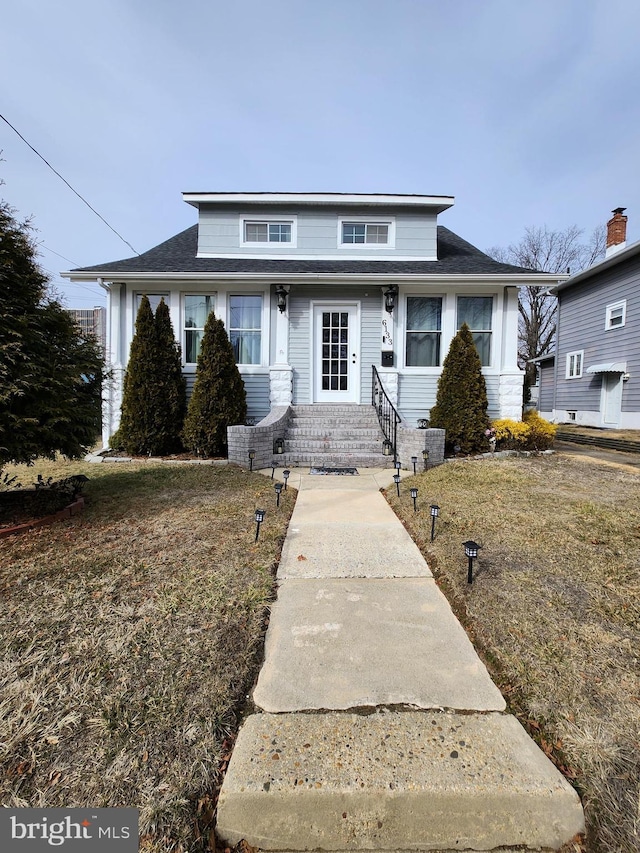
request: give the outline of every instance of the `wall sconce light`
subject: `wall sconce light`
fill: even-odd
[[[477,558],[480,547],[477,543],[471,540],[469,540],[463,543],[465,550],[465,554],[468,558],[468,570],[467,581],[469,585],[473,582],[473,560]]]
[[[423,449],[422,454],[424,466],[424,467],[425,472],[428,468],[428,465],[429,453],[428,449]]]
[[[279,482],[275,483],[274,487],[276,494],[276,506],[279,507],[280,503],[280,499],[281,493],[283,489],[283,484]]]
[[[279,455],[284,454],[284,438],[276,438],[274,441],[273,450],[274,454],[278,454]]]
[[[435,522],[439,515],[440,507],[433,503],[430,507],[430,513],[432,522],[431,527],[431,542],[435,541],[434,540],[435,530]]]
[[[396,473],[393,477],[394,482],[396,485],[397,492],[397,496],[400,497],[400,487],[399,489],[401,479],[400,474]]]
[[[265,510],[257,509],[255,511],[256,531],[255,538],[254,542],[257,542],[259,537],[260,527],[261,524],[264,520],[265,514]]]
[[[396,304],[396,300],[398,293],[398,288],[394,285],[390,285],[388,289],[384,293],[385,305],[385,309],[388,313],[392,314]]]
[[[288,469],[283,470],[284,485],[284,489],[286,492],[287,488],[287,481],[290,475],[290,471]]]
[[[417,510],[416,502],[417,500],[418,491],[417,487],[412,487],[410,490],[411,497],[413,501],[414,510],[414,514]]]
[[[412,455],[411,460],[413,467],[413,473],[415,476],[416,472],[416,467],[418,459],[418,457],[417,456],[413,456]]]
[[[393,447],[392,443],[389,439],[385,439],[383,443],[382,448],[383,455],[388,457],[392,455]]]
[[[277,299],[277,304],[280,314],[286,312],[288,291],[282,285],[278,285],[275,290],[275,292]]]
[[[255,458],[256,454],[255,450],[251,449],[248,451],[248,455],[250,466],[250,471],[254,470],[253,469],[253,462]]]

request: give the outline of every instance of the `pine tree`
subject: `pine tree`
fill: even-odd
[[[128,364],[124,380],[120,425],[116,435],[112,437],[111,445],[120,448],[131,454],[151,454],[155,452],[157,427],[156,420],[158,405],[157,382],[155,372],[155,367],[157,356],[157,344],[154,317],[148,297],[143,295],[136,318],[135,333],[131,344]]]
[[[49,295],[47,279],[36,262],[35,248],[26,223],[19,223],[6,203],[0,201],[0,470],[6,462],[31,463],[39,456],[54,457],[58,452],[70,457],[80,457],[95,442],[101,426],[101,385],[103,374],[103,360],[95,341],[85,338],[67,311]]]
[[[215,318],[212,311],[207,319],[198,359],[195,385],[189,404],[183,435],[183,441],[186,447],[202,456],[227,455],[227,426],[244,423],[246,416],[246,394],[243,381],[236,364],[233,350],[222,321]]]
[[[155,376],[157,406],[155,415],[156,445],[153,453],[161,455],[176,452],[182,449],[181,435],[186,413],[186,381],[182,372],[181,349],[176,341],[168,307],[162,298],[155,314],[155,330],[157,350],[154,372]]]
[[[451,342],[449,351],[443,363],[442,373],[438,382],[436,403],[430,412],[430,427],[445,429],[445,446],[450,453],[458,445],[462,453],[472,453],[486,449],[487,443],[485,432],[489,425],[487,410],[488,406],[485,381],[481,369],[481,361],[473,340],[473,336],[465,322]]]

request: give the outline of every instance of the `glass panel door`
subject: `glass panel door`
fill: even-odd
[[[359,386],[358,377],[359,365],[358,338],[356,325],[357,309],[356,305],[316,305],[314,309],[315,349],[315,400],[327,402],[357,402],[359,398]]]

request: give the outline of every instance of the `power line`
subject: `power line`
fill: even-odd
[[[138,256],[139,254],[128,241],[113,228],[101,214],[97,212],[87,200],[69,184],[69,183],[23,136],[1,113],[0,117],[23,141],[67,186],[104,224]]]
[[[42,248],[49,252],[50,252],[63,259],[67,261],[76,267],[79,267],[80,265],[74,261],[49,248],[43,243],[38,243],[38,248]]]

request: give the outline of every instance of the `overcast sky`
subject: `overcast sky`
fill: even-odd
[[[22,0],[3,4],[0,38],[0,112],[139,253],[195,223],[197,210],[181,201],[181,191],[323,191],[442,194],[455,196],[456,204],[439,221],[481,249],[518,241],[529,224],[561,229],[576,223],[588,234],[618,206],[628,207],[628,242],[640,239],[640,49],[640,3],[636,0],[246,0],[56,0]],[[0,121],[2,196],[37,227],[43,264],[72,308],[106,304],[99,288],[60,281],[58,271],[132,256],[133,252],[68,189],[4,122]]]

